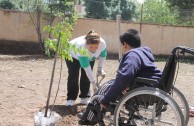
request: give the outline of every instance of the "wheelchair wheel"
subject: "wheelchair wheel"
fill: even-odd
[[[162,90],[150,87],[141,87],[130,91],[124,96],[121,99],[117,105],[114,112],[114,126],[184,126],[184,117],[180,108],[176,102],[174,101],[172,97]]]
[[[180,90],[178,90],[175,86],[173,89],[173,93],[171,95],[172,97],[177,103],[181,109],[183,113],[184,117],[184,120],[185,126],[187,126],[189,119],[189,105],[185,97]]]

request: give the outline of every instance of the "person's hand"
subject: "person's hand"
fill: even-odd
[[[107,107],[108,106],[100,103],[101,110],[102,109],[106,109]]]
[[[102,77],[106,75],[106,74],[102,68],[98,67],[97,72],[96,76],[97,75],[98,76],[102,76]]]
[[[122,90],[122,94],[126,95],[125,94],[129,91],[129,88],[126,88],[123,92]]]
[[[92,82],[92,84],[93,92],[96,93],[98,89],[98,87],[96,81]]]

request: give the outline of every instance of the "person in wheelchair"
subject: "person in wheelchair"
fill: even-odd
[[[101,122],[103,117],[102,113],[98,114],[98,110],[105,110],[109,108],[111,102],[115,102],[117,100],[127,91],[140,86],[145,86],[141,84],[134,84],[133,82],[136,77],[141,77],[153,79],[160,79],[162,74],[161,70],[158,69],[154,63],[154,57],[149,47],[141,47],[141,40],[139,32],[135,29],[129,29],[124,33],[120,35],[120,39],[123,57],[120,61],[120,63],[115,80],[113,80],[109,81],[100,87],[94,95],[93,97],[95,97],[95,95],[101,95],[103,96],[99,98],[91,103],[90,102],[86,108],[85,112],[81,113],[77,113],[80,118],[80,119],[78,123],[81,125],[94,125]],[[159,85],[147,85],[156,87]]]

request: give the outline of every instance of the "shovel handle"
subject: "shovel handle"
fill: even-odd
[[[99,89],[100,85],[100,84],[105,77],[105,75],[100,76],[101,77],[100,80],[98,80],[99,76],[100,75],[97,75],[96,79],[97,77],[97,86]]]

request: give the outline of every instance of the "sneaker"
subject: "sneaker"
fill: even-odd
[[[87,105],[89,102],[89,98],[81,98],[80,100],[80,104],[82,104]]]
[[[83,112],[81,112],[77,114],[77,117],[80,119],[82,119],[83,116]]]
[[[67,100],[66,105],[69,106],[73,106],[74,104],[74,100]]]
[[[94,125],[98,123],[94,121],[84,120],[80,120],[78,121],[79,125]]]

